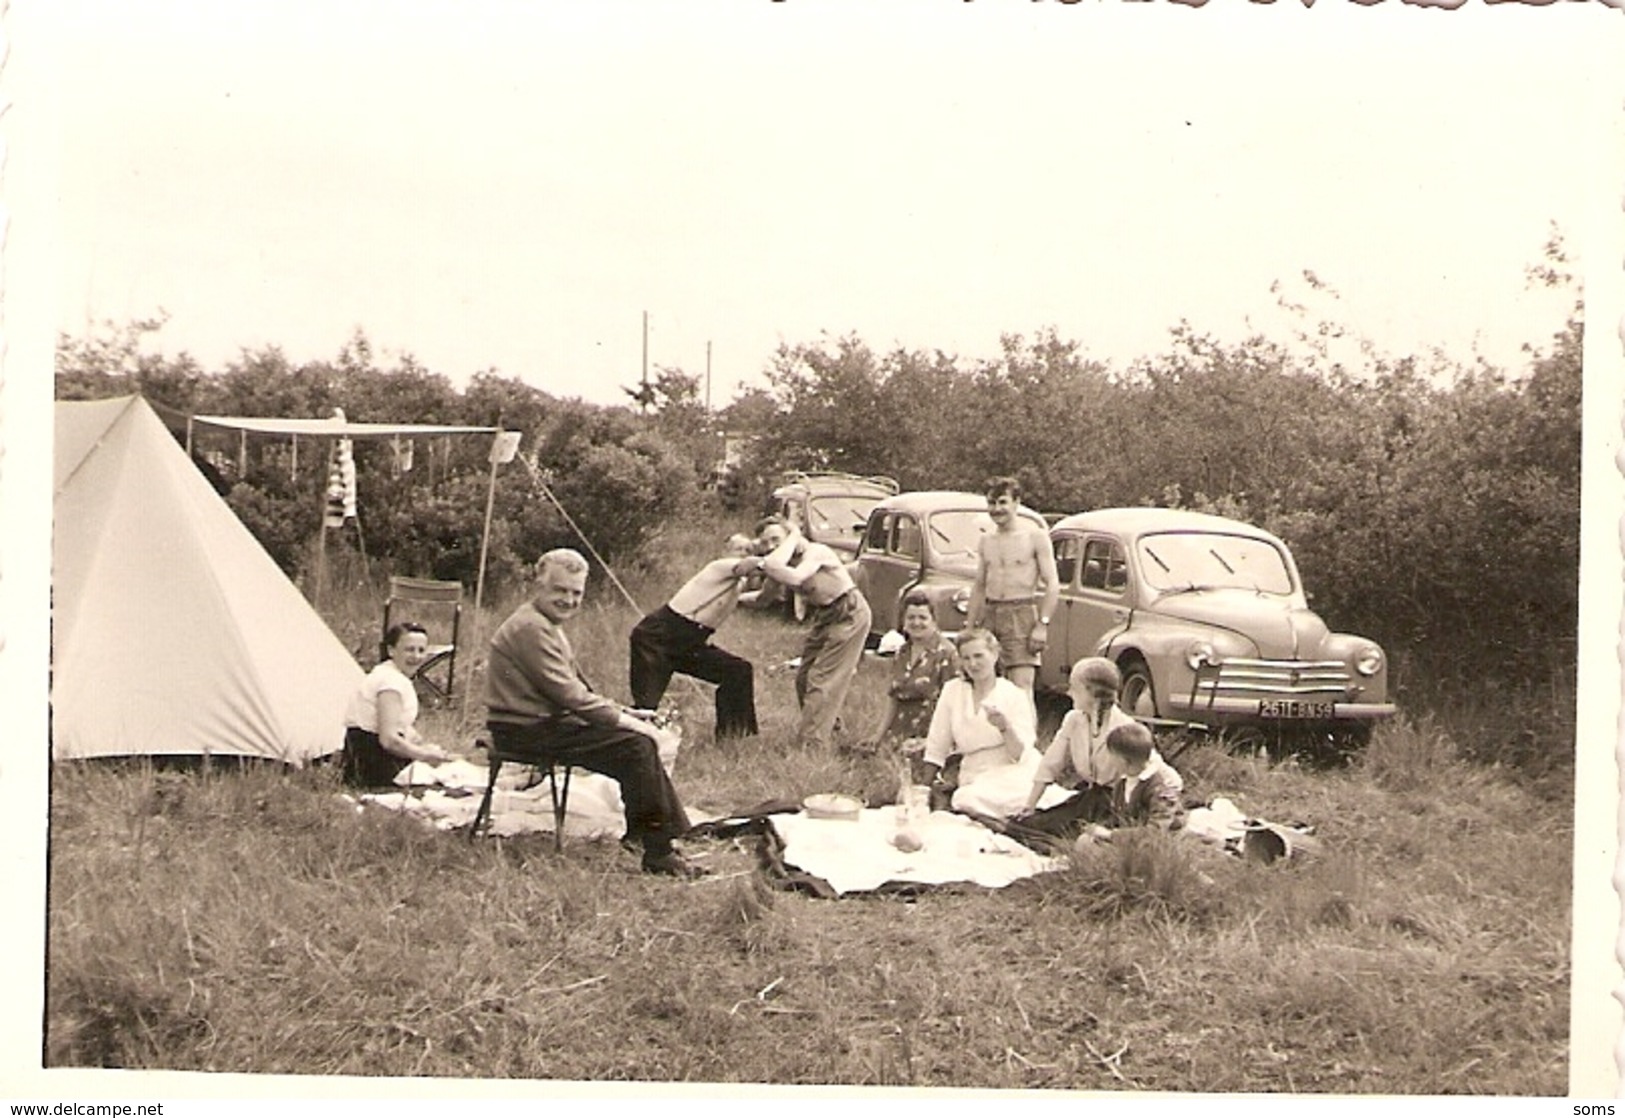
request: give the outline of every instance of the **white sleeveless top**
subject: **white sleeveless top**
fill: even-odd
[[[409,727],[413,726],[419,711],[418,697],[412,681],[387,658],[369,672],[357,692],[353,693],[346,714],[346,724],[374,733],[378,733],[378,716],[377,701],[380,692],[391,691],[400,694],[404,724]]]

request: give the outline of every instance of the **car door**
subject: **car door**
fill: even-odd
[[[876,510],[871,515],[861,541],[854,574],[854,582],[872,607],[872,629],[883,632],[892,626],[889,603],[893,600],[904,576],[898,569],[898,559],[889,552],[895,515],[888,510]]]
[[[1065,639],[1069,663],[1092,655],[1106,632],[1126,621],[1129,616],[1129,576],[1125,549],[1121,541],[1109,534],[1093,532],[1078,537],[1078,558],[1074,589],[1069,593]]]
[[[871,607],[875,627],[882,631],[900,626],[900,599],[905,590],[918,579],[923,543],[919,521],[915,516],[901,511],[888,516],[887,537],[883,563],[877,563],[872,581],[873,593],[865,592]]]
[[[1066,690],[1069,668],[1077,657],[1073,654],[1071,642],[1072,616],[1077,597],[1077,579],[1082,561],[1083,538],[1075,534],[1068,533],[1052,536],[1052,543],[1056,562],[1059,597],[1057,610],[1049,628],[1049,639],[1041,659],[1038,684],[1042,687],[1059,692]]]

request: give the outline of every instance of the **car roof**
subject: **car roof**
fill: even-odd
[[[814,473],[795,476],[786,480],[775,489],[776,494],[802,489],[811,494],[820,494],[835,492],[866,496],[886,496],[897,492],[896,483],[887,478],[858,476],[837,473],[821,474]]]
[[[1243,521],[1189,510],[1154,507],[1125,507],[1093,510],[1064,517],[1052,527],[1054,534],[1099,530],[1134,538],[1151,533],[1178,531],[1202,531],[1245,535],[1280,542],[1277,537],[1263,529]]]
[[[965,510],[986,512],[987,502],[984,495],[963,491],[926,490],[905,492],[889,497],[876,506],[876,510],[901,511],[920,515],[945,510]],[[1041,514],[1024,506],[1021,512],[1042,521]]]

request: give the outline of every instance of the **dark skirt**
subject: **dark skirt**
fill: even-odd
[[[394,787],[394,778],[410,764],[409,760],[390,753],[384,749],[377,734],[357,727],[347,727],[343,755],[343,781],[348,786],[362,788]]]

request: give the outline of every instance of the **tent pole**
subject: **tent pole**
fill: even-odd
[[[494,459],[490,465],[487,500],[485,511],[476,587],[475,610],[477,616],[481,606],[488,551],[489,532],[494,508],[494,494],[497,475],[498,464]]]
[[[314,592],[312,598],[313,607],[319,612],[326,574],[327,501],[327,477],[321,478],[321,500],[319,526],[319,541]],[[327,448],[326,459],[331,464],[333,453],[333,444],[331,438],[326,443]]]
[[[483,591],[487,560],[489,533],[494,507],[494,495],[498,465],[497,457],[494,452],[491,456],[489,482],[476,584],[476,592],[472,623],[473,634],[476,641],[479,637]],[[460,717],[460,721],[466,721],[470,689],[466,680]]]
[[[319,613],[321,606],[321,602],[326,574],[326,546],[327,528],[324,520],[319,530],[319,540],[316,575],[312,604]]]

